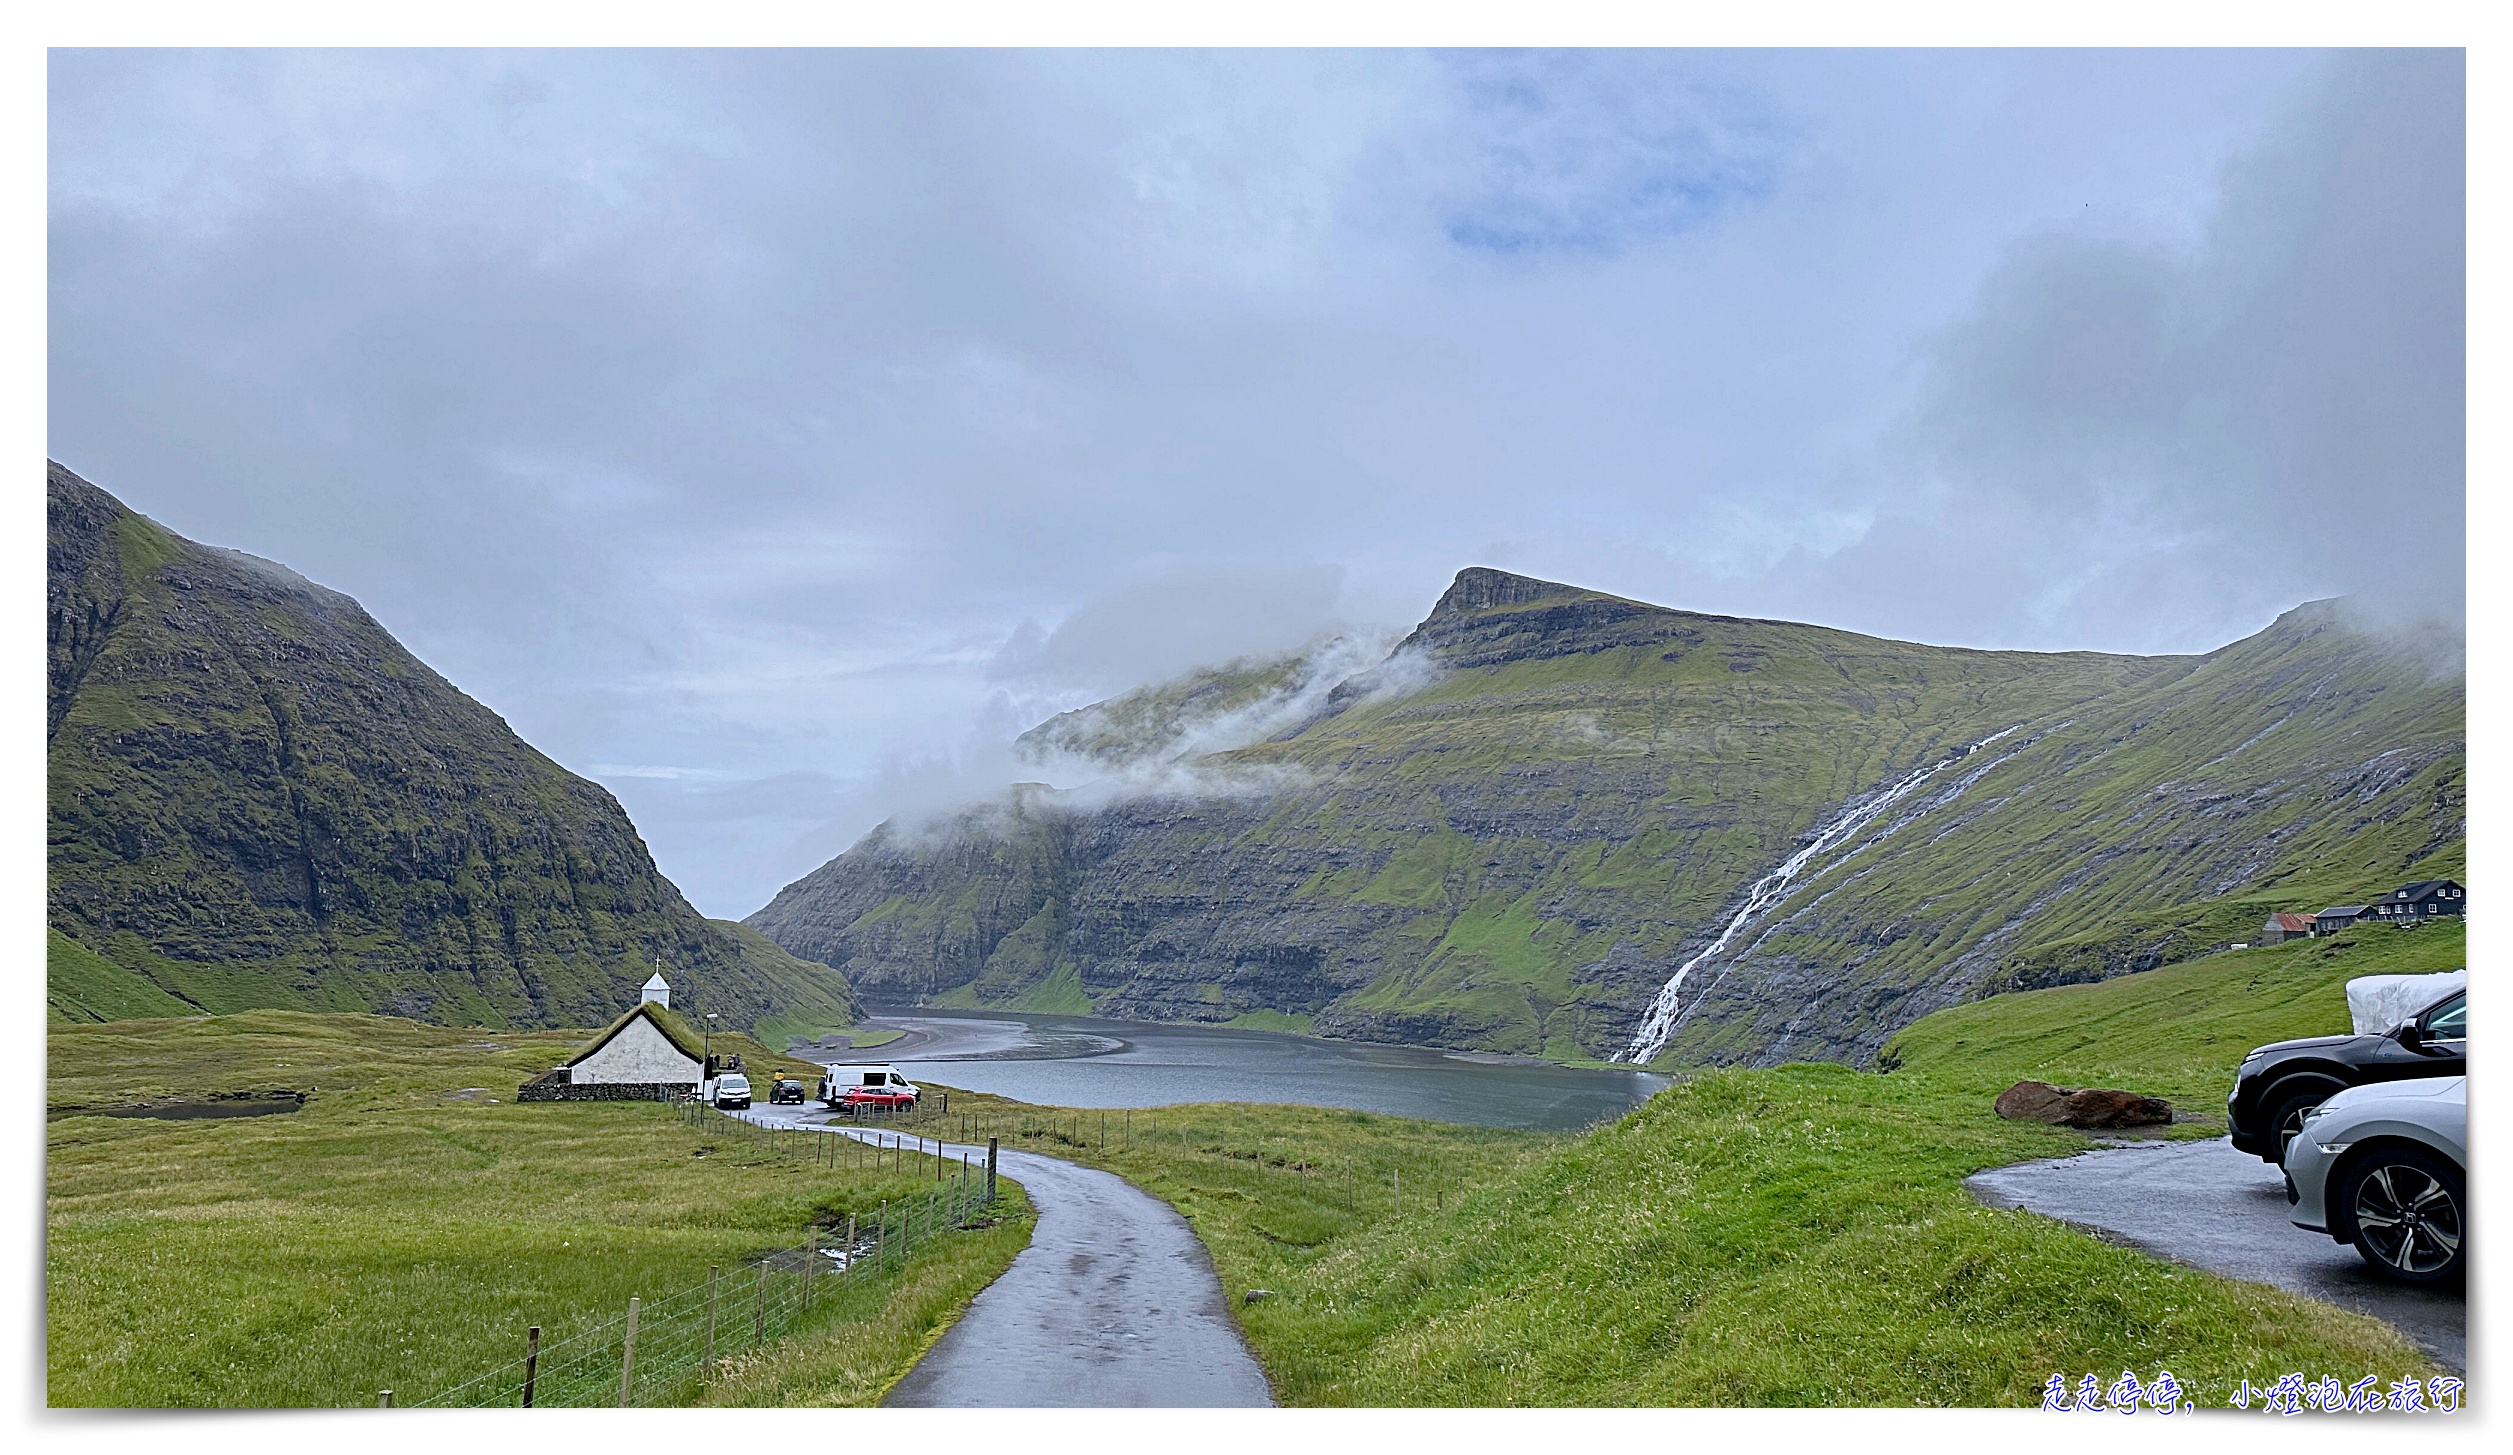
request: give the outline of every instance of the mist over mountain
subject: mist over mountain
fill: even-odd
[[[945,827],[887,825],[784,891],[747,922],[795,954],[839,968],[874,1002],[1020,1007],[1209,1022],[1286,1017],[1331,1034],[1581,1058],[1636,1056],[1677,1065],[1865,1056],[1917,1015],[1989,989],[2114,973],[2194,952],[2264,904],[2360,894],[2403,878],[2458,872],[2466,847],[2463,682],[2318,602],[2216,652],[2179,656],[1982,651],[1895,642],[1816,626],[1679,611],[1494,570],[1469,568],[1387,660],[1320,693],[1302,656],[1199,672],[1043,723],[1024,744],[1104,761],[1124,794],[1027,787],[967,809]],[[1182,754],[1211,723],[1254,720],[1295,698],[1315,705],[1262,740]]]

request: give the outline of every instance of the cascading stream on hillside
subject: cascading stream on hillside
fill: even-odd
[[[2436,878],[2466,862],[2464,683],[2437,677],[2327,603],[2295,608],[2255,635],[2204,655],[2024,653],[1898,643],[1810,625],[1681,611],[1482,568],[1468,568],[1395,652],[1424,673],[1382,691],[1307,658],[1225,662],[1049,720],[1022,742],[1076,766],[1073,790],[1020,789],[932,820],[895,820],[783,890],[749,924],[796,957],[836,968],[882,1003],[948,994],[974,1005],[1185,1023],[1283,1015],[1336,1039],[1581,1057],[1866,1060],[1913,1013],[1963,998],[2047,953],[2101,969],[2104,937],[2239,929],[2218,902],[2246,886],[2309,884],[2355,895],[2361,866],[2387,861]],[[1932,774],[1974,738],[2015,722],[2029,725]],[[1695,956],[1672,1011],[1650,1009],[1681,964]]]
[[[1618,1060],[1645,1065],[1660,1055],[1677,1024],[1681,989],[1691,972],[1726,949],[1744,928],[1786,898],[1793,883],[1813,861],[1871,824],[1880,815],[1950,765],[1964,760],[2021,727],[2018,723],[1968,745],[1940,761],[1913,772],[1866,797],[1854,800],[1800,849],[1751,886],[1741,907],[1722,925],[1710,945],[1683,963],[1661,989],[1633,1042]]]

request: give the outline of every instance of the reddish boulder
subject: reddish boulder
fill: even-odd
[[[2013,1120],[2033,1120],[2058,1124],[2066,1112],[2067,1090],[2037,1081],[2019,1081],[1998,1096],[1994,1108],[2001,1118]]]
[[[1999,1117],[2014,1120],[2033,1120],[2081,1129],[2098,1129],[2169,1124],[2172,1116],[2168,1102],[2124,1090],[2059,1087],[2031,1080],[2017,1082],[1998,1097],[1995,1108]]]

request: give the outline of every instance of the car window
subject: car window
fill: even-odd
[[[2427,1034],[2436,1039],[2463,1039],[2466,1035],[2466,993],[2458,995],[2429,1011],[2425,1017]]]

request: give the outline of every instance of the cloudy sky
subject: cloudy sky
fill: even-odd
[[[177,531],[272,558],[357,597],[413,649],[559,761],[615,790],[674,879],[710,914],[743,915],[892,810],[988,777],[1001,741],[1043,715],[1194,664],[1419,617],[1461,565],[1490,564],[1664,603],[1966,645],[2163,651],[2210,649],[2305,599],[2349,591],[2388,621],[2458,623],[2463,585],[2463,77],[2457,53],[2168,52],[1052,53],[292,53],[56,52],[50,87],[50,453]]]

